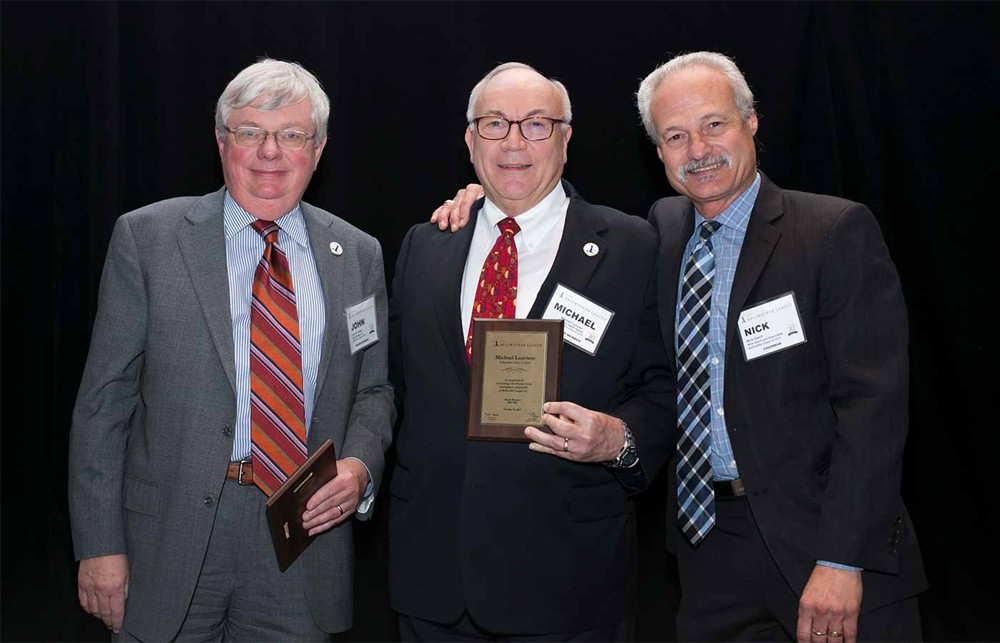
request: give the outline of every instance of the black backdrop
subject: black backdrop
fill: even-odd
[[[760,166],[783,187],[837,194],[869,204],[877,215],[902,278],[911,314],[911,427],[904,467],[904,494],[914,518],[932,585],[920,604],[929,640],[978,640],[996,638],[993,488],[996,425],[986,345],[995,346],[986,311],[989,227],[997,211],[987,197],[997,150],[999,5],[971,3],[449,3],[23,3],[4,1],[2,9],[2,631],[3,640],[103,640],[108,632],[78,610],[66,502],[66,458],[69,421],[95,312],[98,279],[113,221],[121,213],[161,198],[214,191],[222,182],[212,131],[215,99],[233,74],[262,55],[298,61],[318,75],[333,100],[329,143],[306,197],[381,239],[390,276],[403,234],[459,186],[474,178],[461,137],[467,92],[498,61],[521,60],[565,81],[574,103],[574,133],[566,175],[588,199],[643,216],[654,199],[671,193],[652,146],[645,140],[631,99],[641,77],[673,54],[701,48],[735,56],[758,98]],[[663,553],[663,479],[639,503],[642,562],[638,636],[644,640],[670,640],[677,593],[674,562]],[[396,636],[385,588],[385,501],[369,524],[359,525],[356,624],[343,640],[387,640]]]

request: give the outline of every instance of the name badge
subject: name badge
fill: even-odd
[[[357,304],[347,307],[345,312],[351,355],[364,348],[379,341],[377,326],[375,299],[374,295]]]
[[[615,313],[604,308],[580,294],[562,285],[558,284],[542,316],[543,319],[564,319],[564,341],[577,348],[591,355],[595,355]]]
[[[746,361],[750,361],[807,342],[793,291],[776,298],[743,310],[738,319],[738,328]]]

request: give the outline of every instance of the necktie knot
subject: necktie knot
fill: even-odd
[[[265,243],[272,244],[277,243],[277,234],[280,229],[276,222],[256,219],[252,224],[253,229],[264,239]]]
[[[508,216],[497,224],[502,235],[512,237],[516,235],[520,231],[520,227],[514,219]]]
[[[702,223],[699,232],[701,241],[708,241],[711,237],[721,226],[720,222],[712,220]]]

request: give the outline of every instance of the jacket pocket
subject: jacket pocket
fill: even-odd
[[[392,480],[390,486],[390,495],[398,499],[406,501],[411,499],[412,493],[413,480],[410,472],[397,465],[392,474]]]
[[[124,507],[129,510],[149,515],[154,515],[158,513],[160,498],[160,490],[159,485],[125,474],[124,483]]]
[[[583,522],[594,521],[622,515],[629,513],[630,507],[626,494],[618,482],[615,480],[604,484],[586,487],[573,488],[570,500],[570,514],[572,522]]]

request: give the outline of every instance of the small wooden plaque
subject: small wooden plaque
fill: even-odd
[[[318,489],[337,475],[336,456],[332,441],[328,439],[278,488],[266,502],[266,512],[280,572],[284,572],[314,540],[303,527],[301,518],[308,500]]]
[[[524,427],[531,426],[548,431],[541,423],[542,406],[545,402],[559,400],[562,365],[563,320],[544,320],[474,319],[472,355],[470,366],[471,383],[469,396],[466,439],[529,442],[524,435]]]

